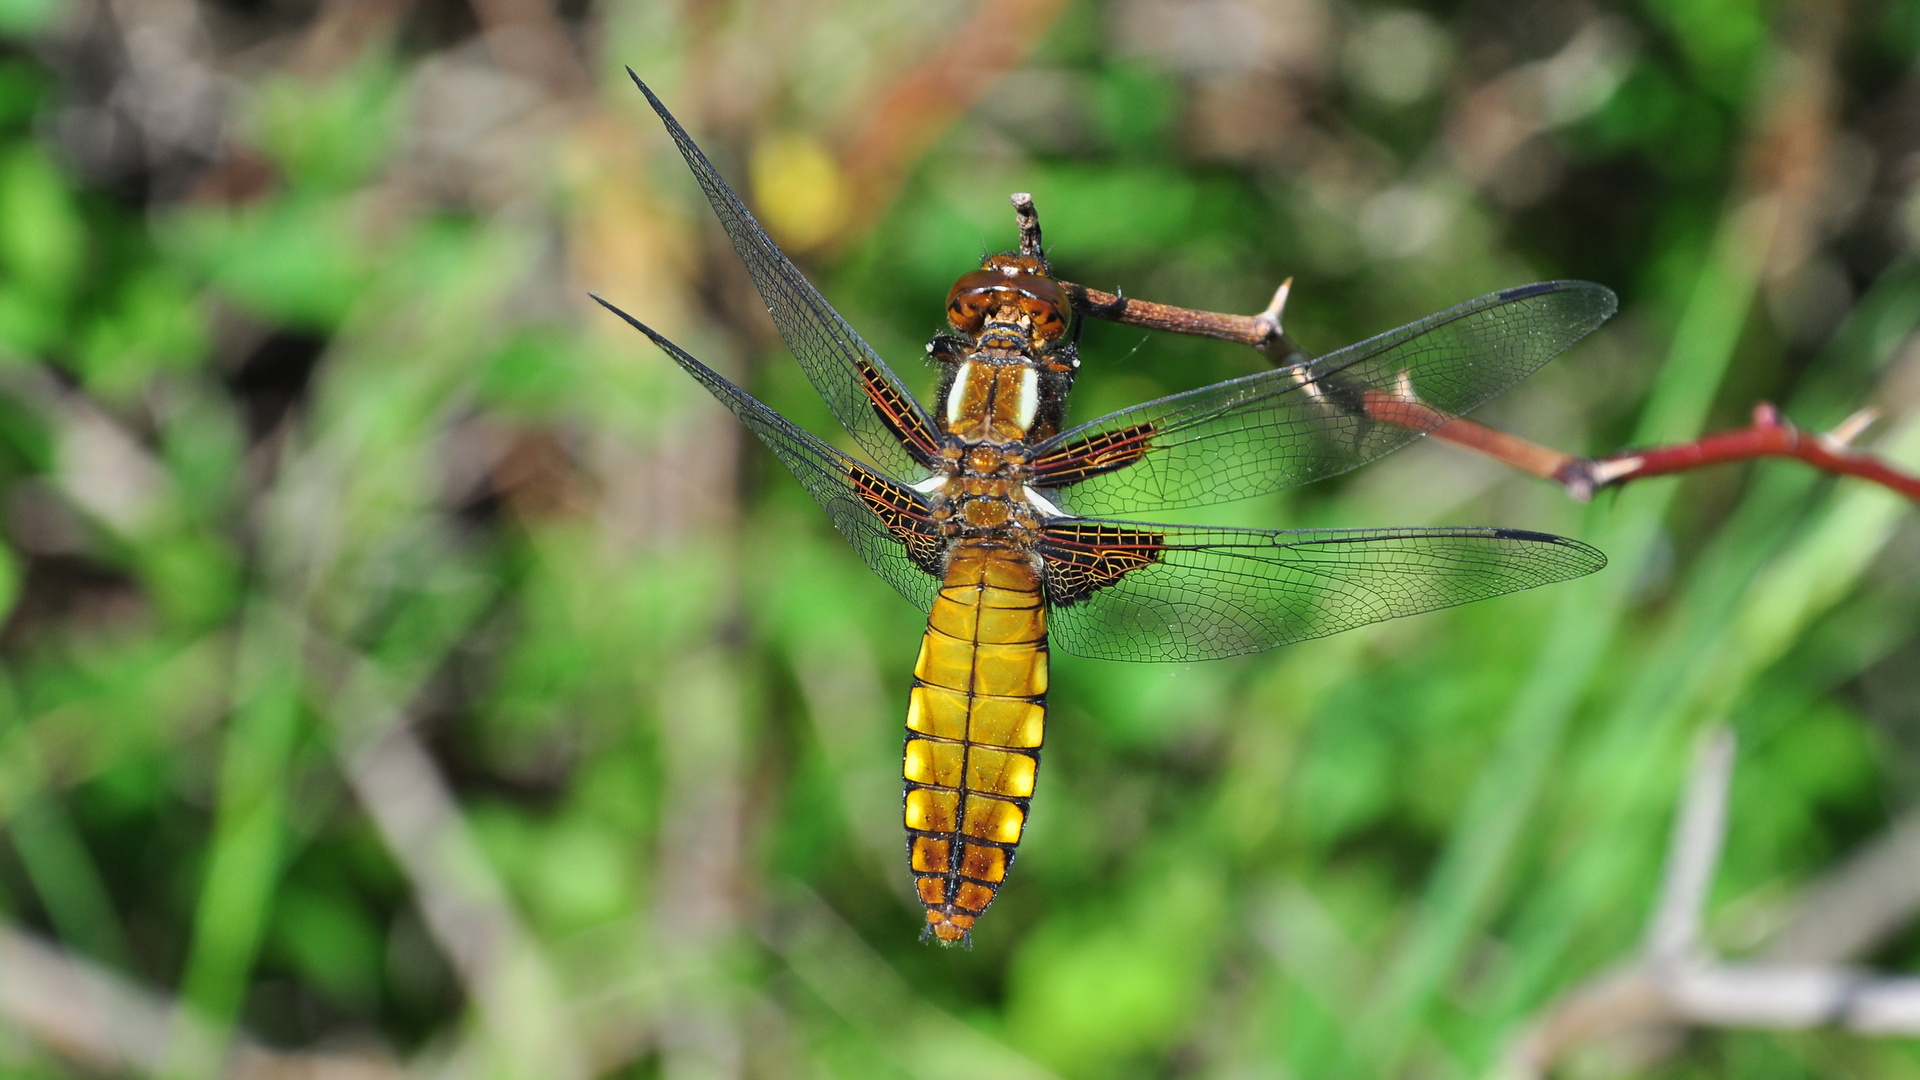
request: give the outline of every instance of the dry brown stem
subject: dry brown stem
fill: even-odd
[[[1790,915],[1761,951],[1766,960],[1783,963],[1833,963],[1864,955],[1899,933],[1920,910],[1920,875],[1913,872],[1920,863],[1920,808],[1904,813],[1879,837],[1807,888],[1789,906]]]
[[[66,952],[14,926],[0,923],[0,1019],[20,1029],[41,1045],[87,1069],[111,1074],[160,1072],[169,1059],[169,1040],[183,1035],[216,1046],[224,1038],[181,1016],[177,1004],[138,986],[113,971]],[[407,1075],[397,1064],[371,1054],[297,1054],[275,1051],[244,1037],[231,1040],[224,1076],[236,1080],[384,1080]]]
[[[1830,1026],[1869,1035],[1920,1034],[1920,979],[1883,976],[1830,963],[1724,962],[1711,955],[1700,939],[1701,922],[1726,831],[1726,800],[1732,774],[1734,741],[1730,731],[1720,727],[1709,736],[1700,752],[1682,798],[1659,900],[1640,956],[1564,996],[1512,1040],[1498,1075],[1515,1080],[1544,1077],[1575,1047],[1601,1038],[1677,1026],[1790,1029]]]
[[[342,689],[329,708],[336,751],[351,788],[409,882],[430,934],[452,965],[479,1014],[487,1038],[520,1073],[568,1080],[592,1074],[556,979],[532,933],[522,923],[506,887],[470,829],[456,797],[430,755],[412,731],[406,712],[408,691],[370,659],[353,660]]]
[[[856,206],[872,208],[855,216],[854,225],[876,223],[905,171],[950,124],[983,97],[1003,74],[1019,67],[1066,6],[1065,0],[982,0],[965,24],[956,28],[935,52],[905,67],[894,82],[860,98],[855,107],[860,122],[840,159]],[[852,240],[851,230],[841,243]]]

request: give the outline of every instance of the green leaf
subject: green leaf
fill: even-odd
[[[92,320],[83,335],[76,356],[77,368],[88,389],[108,399],[125,400],[140,392],[154,375],[164,371],[191,370],[209,353],[209,333],[194,292],[177,272],[161,266],[142,270],[123,283],[111,309]]]
[[[79,273],[84,252],[85,234],[77,209],[62,177],[49,159],[35,146],[16,148],[0,160],[0,265],[13,281],[43,296],[64,298]]]
[[[65,18],[69,7],[68,0],[0,0],[0,34],[15,35],[25,35],[43,32],[52,29]]]
[[[254,126],[260,145],[279,164],[290,186],[324,192],[347,191],[369,179],[390,153],[401,101],[392,69],[377,60],[362,63],[318,88],[308,80],[293,75],[273,79],[261,90]]]

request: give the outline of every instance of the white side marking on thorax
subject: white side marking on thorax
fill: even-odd
[[[1034,367],[1022,367],[1020,375],[1020,383],[1018,401],[1018,412],[1014,420],[1023,433],[1030,429],[1037,414],[1038,402],[1038,373]]]
[[[924,494],[933,494],[942,490],[946,484],[949,478],[946,474],[935,474],[922,481],[910,486],[915,490]]]
[[[1053,504],[1042,496],[1031,486],[1023,486],[1022,492],[1028,503],[1049,517],[1062,518],[1071,516]]]
[[[976,368],[976,362],[969,360],[963,362],[953,382],[946,405],[946,420],[950,428],[958,423],[961,418],[963,405],[970,379]]]

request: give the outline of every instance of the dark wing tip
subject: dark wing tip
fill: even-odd
[[[1496,538],[1522,541],[1552,543],[1573,542],[1557,535],[1530,530],[1497,527],[1491,531]]]
[[[589,291],[588,296],[604,308],[620,316],[631,323],[636,322],[633,318],[608,300],[596,292]]]
[[[1499,291],[1495,295],[1500,302],[1510,302],[1550,293],[1562,292],[1584,294],[1595,302],[1596,323],[1613,315],[1618,310],[1618,297],[1612,290],[1601,284],[1580,280],[1561,279],[1528,284]]]
[[[631,66],[627,65],[625,69],[636,86],[641,91],[657,114],[671,124],[674,120],[664,104],[652,90],[644,83]]]
[[[624,320],[630,325],[644,334],[656,343],[665,347],[665,339],[658,333],[598,294],[590,292],[589,295],[595,302]]]
[[[1556,280],[1531,283],[1498,291],[1495,295],[1499,301],[1512,301],[1564,290],[1569,283]]]
[[[1552,546],[1561,549],[1566,558],[1567,577],[1585,576],[1603,569],[1608,561],[1603,552],[1583,542],[1554,534],[1519,529],[1497,528],[1492,531],[1497,539]]]

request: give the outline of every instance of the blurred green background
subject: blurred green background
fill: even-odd
[[[921,616],[865,570],[788,475],[664,356],[585,298],[599,290],[820,434],[846,442],[780,345],[729,246],[621,64],[647,77],[848,318],[912,381],[952,279],[1015,240],[1007,193],[1034,192],[1057,270],[1072,280],[1169,303],[1252,313],[1291,275],[1290,333],[1321,352],[1497,288],[1550,277],[1586,277],[1619,291],[1617,319],[1478,418],[1583,454],[1736,426],[1764,398],[1810,429],[1878,404],[1877,448],[1920,464],[1920,0],[936,0],[668,2],[589,0],[3,0],[0,31],[0,1071],[10,1076],[1465,1077],[1487,1075],[1553,999],[1634,954],[1658,887],[1668,824],[1699,732],[1723,721],[1740,736],[1727,845],[1706,932],[1726,956],[1762,956],[1822,917],[1802,899],[1855,852],[1908,851],[1920,769],[1920,518],[1887,493],[1778,462],[1646,483],[1586,505],[1440,444],[1422,444],[1334,482],[1193,516],[1247,525],[1499,524],[1579,536],[1613,560],[1592,579],[1227,662],[1165,667],[1057,659],[1046,765],[1018,867],[967,952],[921,946],[900,833],[900,722]],[[1569,1075],[1920,1077],[1916,1045],[1827,1032],[1644,1032],[1578,1054]],[[1261,368],[1251,351],[1096,324],[1086,332],[1078,417]],[[1920,961],[1912,898],[1886,898],[1880,920],[1818,958],[1909,971]]]

